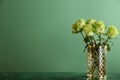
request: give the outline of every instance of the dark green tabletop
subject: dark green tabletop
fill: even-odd
[[[82,73],[60,73],[52,72],[48,72],[44,73],[46,72],[42,73],[38,72],[30,73],[19,73],[11,72],[7,73],[3,72],[4,73],[0,73],[0,80],[86,80],[86,74]],[[115,74],[110,74],[106,75],[108,76],[107,80],[120,80],[120,74],[119,73],[113,73]]]

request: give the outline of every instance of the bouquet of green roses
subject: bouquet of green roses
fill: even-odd
[[[86,49],[88,44],[92,44],[99,45],[97,44],[107,45],[107,50],[110,51],[109,41],[110,43],[111,41],[111,40],[115,38],[118,34],[119,33],[118,29],[114,26],[105,26],[104,22],[102,21],[98,21],[94,19],[89,19],[85,21],[84,19],[79,19],[81,20],[77,20],[72,26],[72,33],[77,34],[75,33],[80,33],[81,34],[83,38],[85,43],[86,43],[86,47],[85,47]]]

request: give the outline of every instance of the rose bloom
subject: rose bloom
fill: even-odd
[[[96,21],[97,20],[90,18],[92,19],[88,19],[86,22],[87,24],[91,24],[91,25],[95,23]]]
[[[94,26],[96,34],[97,33],[104,33],[105,27],[103,21],[97,21],[93,24]]]
[[[84,19],[79,19],[81,20],[76,21],[76,23],[75,23],[77,27],[81,28],[86,24]]]
[[[107,35],[108,37],[112,37],[113,38],[117,36],[119,32],[117,28],[114,26],[109,26],[108,29]]]
[[[94,32],[92,31],[86,32],[86,35],[89,36],[93,36],[94,34]]]
[[[86,24],[84,19],[81,19],[77,21],[72,25],[72,29],[74,33],[75,32],[81,31],[81,30],[85,24]]]
[[[93,36],[94,35],[93,30],[93,29],[92,25],[88,24],[86,24],[83,28],[84,33],[85,31],[86,36]]]
[[[73,32],[77,32],[80,31],[78,27],[77,28],[76,24],[73,24],[72,26],[72,30]]]

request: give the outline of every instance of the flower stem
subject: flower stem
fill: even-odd
[[[84,40],[84,38],[85,38],[82,32],[80,32]]]
[[[105,42],[106,45],[107,43],[110,38],[111,37],[108,37]]]
[[[99,41],[100,45],[102,42],[101,36],[102,36],[100,32],[99,37]]]

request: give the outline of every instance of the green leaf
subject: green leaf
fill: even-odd
[[[86,43],[86,46],[84,47],[83,54],[85,52],[88,46]]]
[[[109,52],[111,49],[110,45],[108,43],[107,45],[107,51]]]
[[[87,35],[84,39],[84,41],[85,43],[90,42],[90,39]]]
[[[72,31],[73,34],[76,34],[80,32],[78,31],[76,32]]]

